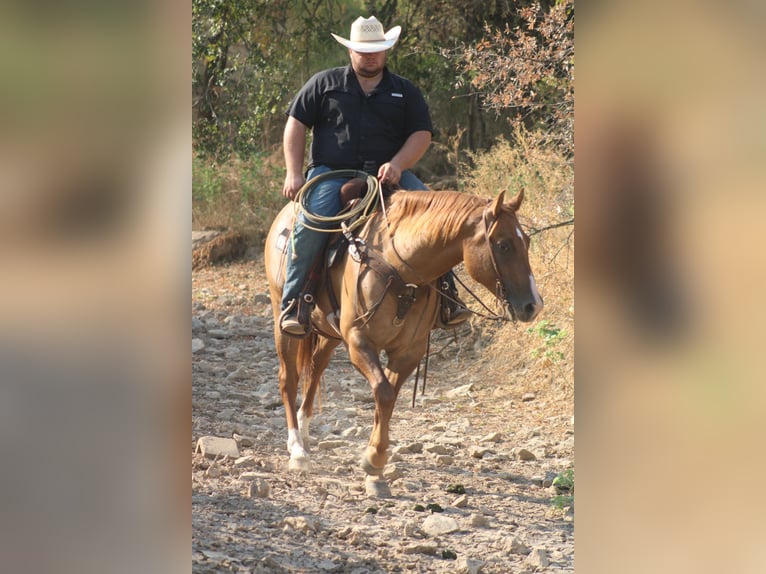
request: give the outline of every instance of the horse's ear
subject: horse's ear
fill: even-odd
[[[501,191],[492,203],[491,210],[495,219],[499,216],[503,203],[505,191]]]
[[[524,188],[521,188],[519,192],[515,198],[509,203],[509,206],[514,212],[518,211],[519,207],[520,207],[524,197]]]

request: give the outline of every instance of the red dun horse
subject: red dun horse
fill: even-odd
[[[294,208],[288,204],[273,223],[265,246],[265,262],[275,320],[275,340],[280,362],[279,386],[286,413],[291,470],[309,470],[308,428],[321,375],[329,363],[333,350],[343,340],[351,361],[370,383],[375,401],[374,425],[361,465],[368,475],[380,476],[388,459],[389,423],[399,391],[426,352],[427,340],[438,313],[438,293],[431,287],[437,279],[462,261],[469,275],[502,300],[519,321],[532,321],[543,307],[528,260],[529,239],[519,226],[516,215],[524,194],[505,204],[503,191],[492,201],[459,192],[401,192],[391,195],[384,212],[377,212],[361,229],[357,236],[363,241],[360,262],[346,253],[328,272],[327,279],[341,310],[337,324],[327,318],[334,310],[326,288],[319,289],[312,317],[313,333],[302,340],[282,335],[278,327],[286,245],[285,230],[292,227]],[[303,377],[303,401],[299,411],[296,407],[299,378]],[[386,367],[381,364],[380,353],[386,351]]]

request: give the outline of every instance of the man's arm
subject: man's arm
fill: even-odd
[[[379,168],[378,177],[382,183],[388,183],[392,185],[398,184],[402,171],[413,167],[417,162],[426,152],[431,142],[431,132],[426,130],[420,130],[412,133],[397,154],[392,158],[390,162],[384,164]]]
[[[283,147],[286,169],[286,175],[283,187],[282,194],[285,197],[292,200],[305,182],[303,174],[303,167],[305,151],[307,126],[292,116],[288,116],[283,136]]]

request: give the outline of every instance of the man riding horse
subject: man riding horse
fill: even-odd
[[[410,170],[424,154],[431,142],[432,126],[428,107],[419,89],[407,79],[390,72],[386,66],[387,51],[397,42],[402,27],[396,26],[384,33],[382,24],[374,17],[359,18],[351,25],[350,40],[332,34],[335,39],[349,50],[350,65],[319,72],[306,83],[290,104],[283,139],[286,173],[282,194],[293,201],[307,180],[328,172],[343,169],[361,170],[376,176],[382,184],[407,190],[428,190],[425,184]],[[302,214],[297,218],[288,247],[285,284],[283,289],[279,327],[284,334],[304,337],[310,330],[306,313],[299,312],[299,305],[311,304],[309,275],[319,262],[329,234],[309,229]],[[316,216],[335,216],[342,208],[339,191],[347,179],[328,179],[316,185],[307,199],[307,209]],[[458,299],[452,276],[449,272],[439,283],[448,295],[442,297],[441,326],[453,328],[467,320],[470,313]],[[306,134],[310,128],[313,132],[307,171],[303,171]]]

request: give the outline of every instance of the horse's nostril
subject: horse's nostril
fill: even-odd
[[[534,314],[535,308],[534,304],[532,303],[527,303],[524,307],[524,311],[527,316],[531,316]]]

